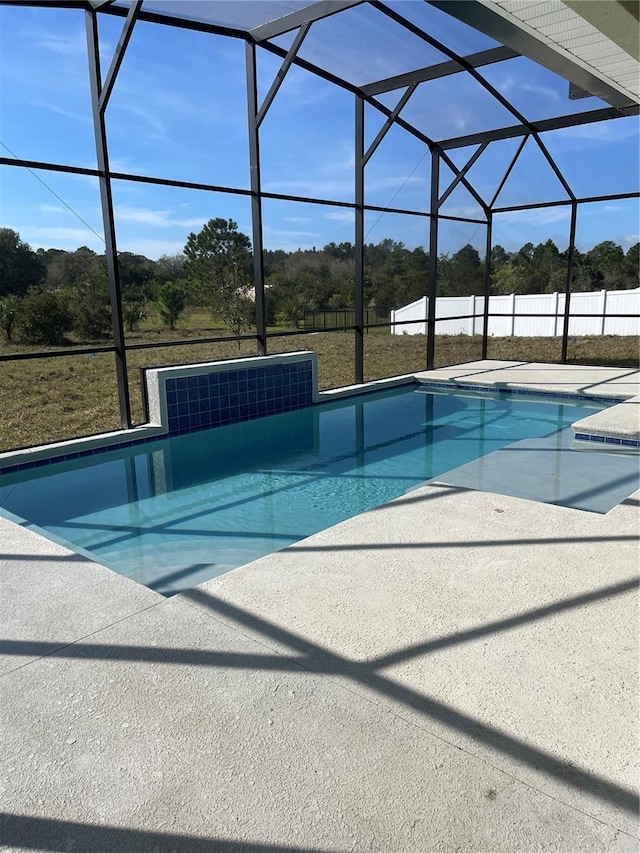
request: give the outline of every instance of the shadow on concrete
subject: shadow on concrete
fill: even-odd
[[[548,617],[607,598],[638,589],[640,578],[633,578],[628,580],[581,595],[564,599],[545,606],[533,609],[502,620],[496,621],[467,630],[446,635],[369,661],[369,665],[376,670],[448,647],[465,643],[495,633],[509,630],[528,623],[537,622]]]
[[[0,813],[0,842],[3,846],[25,850],[47,851],[51,853],[66,853],[71,850],[86,853],[336,853],[336,849],[325,849],[229,840],[221,838],[202,838],[190,835],[170,834],[109,826],[100,826],[72,821],[66,821],[4,813]]]
[[[332,552],[353,551],[442,549],[461,548],[480,548],[523,545],[528,547],[578,543],[587,544],[591,542],[636,542],[640,540],[640,536],[630,534],[626,535],[584,537],[586,536],[511,539],[474,541],[473,542],[459,541],[367,543],[363,542],[340,545],[317,545],[319,546],[293,544],[287,548],[286,552],[296,553],[305,552]]]
[[[346,678],[422,715],[475,740],[496,751],[576,789],[590,794],[634,815],[639,813],[640,809],[637,792],[618,785],[535,747],[525,741],[507,734],[470,716],[457,711],[445,704],[398,683],[376,672],[376,666],[346,659],[264,619],[198,588],[182,593],[183,600],[191,600],[199,606],[301,653],[306,656],[306,660],[297,662],[312,671]],[[590,601],[602,600],[631,589],[638,583],[635,579],[590,594]],[[560,609],[569,609],[569,599],[560,604]]]
[[[633,578],[580,595],[567,598],[508,618],[409,647],[371,661],[350,660],[262,618],[200,589],[194,589],[182,594],[182,600],[262,636],[296,653],[293,657],[285,654],[259,654],[141,646],[121,646],[81,643],[73,643],[61,646],[54,642],[0,641],[0,653],[21,656],[42,656],[54,654],[61,658],[118,660],[177,665],[280,671],[307,671],[317,674],[338,676],[414,711],[542,773],[634,814],[638,812],[638,798],[636,793],[560,759],[516,737],[512,736],[397,682],[379,672],[384,667],[447,647],[508,630],[564,612],[627,593],[637,588],[639,579]]]
[[[0,564],[4,561],[14,561],[23,562],[27,561],[40,562],[49,562],[62,563],[67,562],[91,564],[95,562],[79,554],[57,555],[46,554],[42,555],[38,554],[21,554],[15,553],[13,554],[0,554]]]

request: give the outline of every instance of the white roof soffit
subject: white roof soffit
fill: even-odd
[[[640,102],[640,71],[638,61],[560,0],[439,0],[428,0],[435,6],[481,31],[558,74],[586,92],[598,97],[622,111],[637,112],[637,106]],[[626,14],[624,8],[614,0],[602,0],[609,16]]]

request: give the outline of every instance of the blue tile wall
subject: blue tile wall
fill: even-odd
[[[257,367],[166,379],[168,429],[170,436],[230,424],[310,406],[313,402],[313,381],[312,364],[310,360],[273,364],[263,367]]]

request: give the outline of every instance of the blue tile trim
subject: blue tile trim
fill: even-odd
[[[531,396],[540,396],[568,400],[579,400],[613,405],[625,402],[625,399],[555,392],[533,389],[518,389],[480,385],[462,384],[447,382],[440,382],[419,380],[420,386],[436,389],[474,391],[476,392]]]
[[[640,449],[640,440],[622,438],[611,436],[602,436],[583,433],[576,433],[574,437],[577,440],[585,441],[602,444],[602,443],[633,448]]]
[[[63,462],[75,460],[89,456],[97,455],[115,450],[125,449],[144,444],[161,439],[166,436],[157,434],[143,438],[124,441],[107,445],[90,448],[80,451],[76,451],[52,457],[48,457],[3,467],[0,468],[0,476],[10,474]]]

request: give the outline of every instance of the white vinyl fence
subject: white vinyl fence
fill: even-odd
[[[489,301],[489,314],[504,314],[508,316],[489,316],[488,336],[511,336],[544,337],[561,336],[563,332],[565,294],[556,292],[548,294],[490,296]],[[632,316],[619,317],[606,315],[629,315],[640,314],[640,288],[632,290],[600,291],[571,294],[569,335],[635,335],[640,332],[639,319]],[[479,335],[483,333],[484,296],[440,297],[436,299],[436,334],[456,334]],[[391,312],[392,334],[426,334],[427,296],[416,301]],[[449,320],[445,318],[474,314],[480,316]],[[409,324],[413,320],[424,321]],[[582,314],[594,316],[573,316]]]

